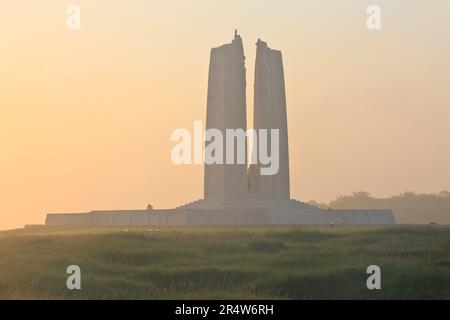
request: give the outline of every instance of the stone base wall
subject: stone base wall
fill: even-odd
[[[395,219],[391,210],[323,210],[319,212],[269,212],[264,209],[175,209],[171,210],[159,210],[103,211],[94,211],[89,213],[69,214],[48,214],[45,224],[49,226],[69,226],[92,227],[115,226],[140,226],[163,225],[242,225],[275,224],[279,225],[288,224],[352,224],[356,225],[379,224],[395,224]]]

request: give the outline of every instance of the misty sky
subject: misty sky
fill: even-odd
[[[205,120],[208,67],[210,48],[231,41],[236,27],[243,38],[246,52],[248,111],[249,127],[252,119],[253,77],[256,39],[261,38],[272,47],[283,51],[286,82],[291,170],[291,195],[300,200],[328,201],[340,195],[363,189],[379,197],[411,190],[419,192],[435,192],[450,188],[450,2],[446,0],[376,0],[310,1],[288,0],[204,0],[200,1],[172,0],[76,0],[68,2],[57,0],[27,1],[1,1],[0,11],[0,229],[18,227],[26,223],[43,223],[46,212],[71,212],[105,209],[143,208],[150,202],[157,208],[172,207],[203,197],[203,168],[199,166],[174,166],[170,159],[170,133],[177,128],[192,128],[194,120]],[[71,3],[79,4],[82,10],[82,31],[71,32],[66,29],[66,6]],[[382,30],[373,32],[366,29],[366,7],[376,3],[382,7]]]

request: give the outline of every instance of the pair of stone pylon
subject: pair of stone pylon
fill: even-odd
[[[258,133],[260,129],[279,129],[279,171],[274,175],[260,175],[260,169],[261,165],[259,161],[249,167],[247,163],[243,164],[205,164],[204,175],[204,199],[220,199],[258,197],[290,199],[288,136],[285,87],[283,63],[281,51],[270,49],[265,42],[258,39],[257,46],[255,69],[254,96],[254,112],[253,127]],[[224,137],[226,129],[241,129],[247,132],[246,99],[246,74],[244,50],[241,36],[236,33],[232,42],[212,49],[209,68],[206,129],[219,129]],[[223,153],[226,158],[226,149],[224,145]]]

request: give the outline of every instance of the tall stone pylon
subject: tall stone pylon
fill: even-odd
[[[268,47],[266,43],[258,39],[255,67],[254,98],[254,121],[253,126],[259,133],[261,129],[267,129],[269,133],[271,129],[279,129],[279,170],[277,174],[273,175],[260,175],[260,164],[252,165],[249,171],[249,178],[250,192],[254,195],[265,197],[290,199],[289,164],[288,137],[284,71],[281,51],[275,50]],[[270,143],[268,150],[270,150]]]
[[[226,134],[226,129],[241,129],[245,132],[247,127],[246,122],[246,78],[245,59],[242,39],[235,31],[235,36],[231,43],[214,48],[211,51],[209,70],[207,105],[206,129],[217,129],[221,131],[224,138],[223,151],[223,158],[225,161],[227,157],[225,140]],[[246,197],[248,193],[247,164],[247,158],[245,154],[245,163],[238,164],[237,151],[235,146],[234,159],[234,164],[205,164],[204,173],[204,199],[216,198],[220,199],[231,198],[239,198]],[[247,143],[245,138],[245,153],[247,152]],[[206,148],[212,141],[206,143]]]

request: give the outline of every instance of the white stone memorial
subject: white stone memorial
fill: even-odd
[[[275,175],[262,175],[260,159],[249,166],[247,162],[239,164],[204,164],[204,198],[171,210],[157,210],[150,206],[145,210],[92,211],[88,213],[70,214],[47,214],[46,225],[79,226],[183,225],[206,225],[309,224],[328,225],[351,224],[363,225],[370,224],[394,224],[395,220],[392,210],[326,210],[314,207],[290,198],[289,161],[287,117],[283,62],[281,52],[269,48],[265,42],[258,40],[255,68],[254,101],[254,129],[276,129],[279,133],[279,168]],[[211,53],[208,86],[206,129],[219,129],[225,137],[225,129],[241,129],[246,131],[246,76],[244,51],[241,37],[236,33],[231,43],[212,49]],[[224,157],[227,149],[223,145]],[[247,142],[245,142],[245,152],[247,152]],[[256,147],[261,143],[258,139]]]

